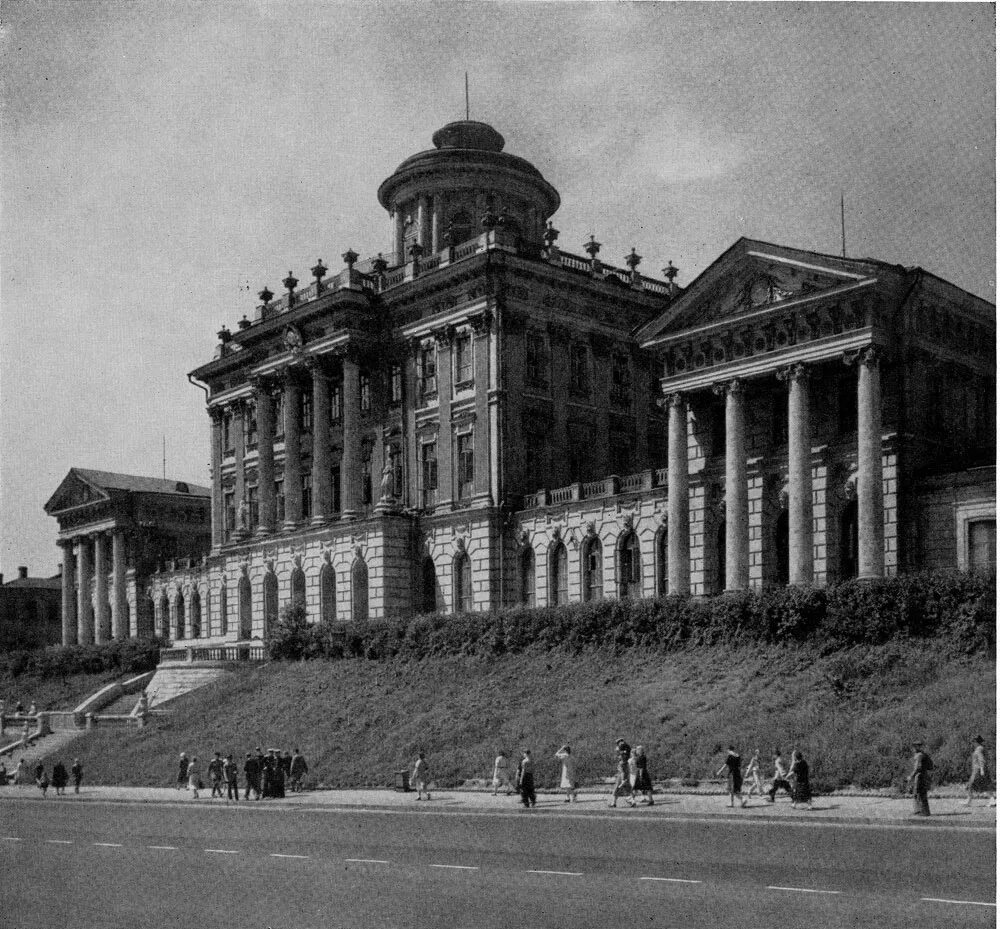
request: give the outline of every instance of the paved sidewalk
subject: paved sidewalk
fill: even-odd
[[[607,792],[581,791],[578,802],[566,803],[561,792],[539,792],[537,810],[557,814],[597,814],[669,818],[675,816],[716,816],[762,820],[845,821],[884,823],[901,822],[996,828],[996,808],[988,806],[986,799],[978,799],[971,808],[961,798],[931,796],[932,816],[928,819],[912,816],[912,801],[905,797],[824,796],[815,798],[812,810],[793,809],[788,799],[780,798],[773,805],[755,796],[746,809],[729,807],[727,796],[685,793],[657,793],[653,808],[639,804],[634,810],[622,799],[614,812],[609,808]],[[386,789],[362,789],[354,790],[315,790],[287,796],[284,800],[249,801],[244,806],[255,809],[292,809],[304,807],[334,810],[356,808],[442,812],[511,813],[524,812],[516,796],[493,796],[491,792],[453,789],[432,792],[432,800],[417,802],[415,792],[404,793]],[[50,787],[46,802],[158,803],[226,806],[227,801],[209,798],[207,789],[195,801],[188,791],[171,788],[85,786],[77,796],[70,787],[66,795],[58,798]],[[0,800],[41,800],[41,794],[36,786],[0,786]]]

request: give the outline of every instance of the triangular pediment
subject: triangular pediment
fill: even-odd
[[[85,505],[107,501],[111,498],[104,490],[86,479],[75,469],[71,469],[52,496],[44,506],[46,513],[54,516],[61,512]]]
[[[878,276],[880,263],[866,260],[844,259],[742,238],[714,262],[658,317],[645,326],[638,334],[642,343],[699,327],[734,319],[787,302],[815,296],[853,286]]]

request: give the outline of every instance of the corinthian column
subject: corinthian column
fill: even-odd
[[[78,538],[77,569],[78,582],[77,601],[78,643],[82,645],[87,644],[92,644],[94,640],[94,623],[91,584],[92,580],[91,573],[92,569],[90,545],[90,541],[85,535]]]
[[[805,586],[813,584],[813,539],[811,437],[809,397],[809,370],[799,363],[785,370],[778,375],[788,383],[788,451],[789,581],[790,585]]]
[[[218,550],[224,542],[224,518],[222,481],[221,477],[223,454],[223,428],[224,410],[219,407],[211,407],[209,411],[210,419],[210,439],[212,495],[211,500],[212,549]]]
[[[492,313],[487,309],[482,315],[473,320],[474,338],[474,352],[475,404],[476,415],[473,452],[474,460],[473,502],[488,506],[493,504],[494,498],[491,492],[490,421],[488,404],[490,380],[490,348],[492,321]]]
[[[258,377],[253,384],[256,404],[258,452],[258,501],[259,509],[257,535],[264,535],[274,531],[275,525],[274,458],[274,433],[275,429],[274,402],[271,392],[271,383]]]
[[[452,352],[451,347],[454,334],[451,326],[434,333],[437,345],[438,411],[438,439],[437,443],[438,479],[437,509],[450,510],[452,506],[453,492],[453,433],[451,415],[452,387]]]
[[[285,447],[284,470],[285,514],[284,527],[287,531],[294,529],[302,519],[301,443],[301,388],[297,380],[297,373],[291,370],[286,373],[284,388],[284,435]]]
[[[129,638],[129,626],[126,615],[127,604],[126,591],[126,563],[125,538],[123,530],[115,529],[112,533],[112,636],[116,641]]]
[[[107,567],[107,550],[105,533],[99,533],[94,534],[94,576],[95,580],[94,603],[94,619],[95,641],[100,644],[108,641],[110,637],[110,629],[107,617],[108,612]]]
[[[343,403],[341,485],[342,516],[346,519],[360,517],[362,507],[361,502],[360,417],[360,370],[356,351],[349,347],[342,357],[343,383]]]
[[[687,402],[682,394],[676,393],[669,397],[668,446],[667,571],[668,594],[686,595],[690,593],[690,539],[688,442],[687,425],[688,415]]]
[[[742,381],[734,379],[722,388],[725,394],[726,460],[726,591],[746,590],[749,583],[749,517],[747,476],[745,388]]]
[[[858,455],[857,482],[858,504],[858,576],[864,578],[882,577],[884,573],[884,537],[881,390],[878,351],[871,347],[862,351],[858,360]]]
[[[62,548],[63,559],[62,582],[62,645],[67,646],[77,644],[76,594],[74,589],[75,575],[75,560],[73,550],[73,544],[71,540],[64,540],[59,543]]]
[[[307,361],[312,379],[313,430],[312,469],[312,524],[317,525],[324,523],[331,514],[332,504],[331,480],[330,431],[330,391],[328,375],[319,359],[314,358]]]

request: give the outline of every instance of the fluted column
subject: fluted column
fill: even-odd
[[[287,371],[284,385],[284,436],[285,446],[284,469],[285,518],[283,526],[287,530],[294,529],[302,518],[301,449],[301,388],[298,382],[296,371]]]
[[[476,415],[473,452],[474,458],[473,503],[492,505],[494,501],[490,485],[491,468],[490,447],[491,441],[489,416],[490,350],[492,315],[488,310],[473,320],[474,340],[474,350],[475,405]]]
[[[358,356],[355,351],[348,349],[342,357],[343,381],[343,411],[342,436],[341,489],[342,517],[347,518],[357,518],[362,511],[361,497],[360,422],[360,372]]]
[[[76,593],[74,589],[75,577],[75,560],[72,540],[64,540],[59,543],[62,548],[62,645],[67,646],[77,644]]]
[[[452,389],[452,350],[453,330],[449,327],[434,333],[437,344],[438,412],[439,427],[437,444],[438,476],[437,508],[447,510],[451,508],[453,497],[453,435],[451,415]]]
[[[689,493],[688,436],[687,430],[688,409],[686,400],[682,394],[676,393],[669,397],[668,444],[667,575],[668,593],[686,595],[690,593],[690,538]]]
[[[884,535],[881,388],[878,351],[873,346],[860,353],[858,361],[858,456],[857,483],[858,505],[858,576],[864,578],[882,577],[884,573]]]
[[[91,586],[92,582],[92,565],[91,542],[88,537],[82,536],[78,539],[77,562],[77,570],[78,594],[77,603],[78,643],[82,645],[87,644],[92,644],[94,640],[94,618]]]
[[[221,475],[223,455],[223,428],[224,410],[219,407],[209,408],[210,425],[211,480],[212,484],[211,508],[212,546],[216,550],[220,548],[224,539],[224,513],[222,479]]]
[[[259,509],[257,535],[264,535],[275,530],[274,454],[274,434],[275,428],[274,403],[270,383],[263,379],[258,379],[254,384],[256,405],[258,452],[258,503]]]
[[[799,364],[790,367],[778,375],[788,382],[788,450],[789,584],[800,586],[812,585],[814,579],[813,548],[812,466],[811,426],[809,388],[809,369],[804,365]]]
[[[312,524],[317,525],[324,523],[331,516],[332,506],[330,441],[330,390],[328,376],[319,359],[312,359],[308,362],[312,380],[313,429],[312,468]]]
[[[431,251],[436,254],[442,248],[441,239],[442,231],[441,227],[442,217],[442,199],[440,194],[433,194],[431,200]]]
[[[746,590],[749,583],[749,520],[747,476],[745,386],[738,378],[725,384],[726,467],[726,591]]]
[[[126,561],[125,538],[123,530],[116,529],[112,531],[112,636],[116,641],[129,638],[129,627],[126,614],[127,605],[126,590]]]
[[[229,408],[232,418],[235,472],[234,479],[234,519],[233,536],[239,538],[243,532],[240,520],[240,513],[241,505],[246,498],[245,462],[246,450],[246,429],[245,418],[250,408],[247,402],[243,400],[237,400],[232,403]]]
[[[401,265],[405,260],[403,253],[404,223],[402,209],[397,205],[393,215],[393,234],[394,238],[393,247],[393,251],[395,258],[395,265]]]
[[[95,640],[98,644],[106,642],[110,639],[110,628],[107,617],[108,611],[108,600],[107,577],[108,572],[106,535],[100,532],[95,534],[93,538],[94,554],[94,624]]]
[[[430,253],[430,227],[431,225],[429,199],[426,195],[420,197],[418,201],[417,222],[418,243],[423,247],[425,255]]]

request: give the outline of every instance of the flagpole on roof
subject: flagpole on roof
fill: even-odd
[[[844,196],[843,191],[841,191],[840,205],[841,219],[842,245],[842,257],[846,258],[846,232],[845,219]]]

